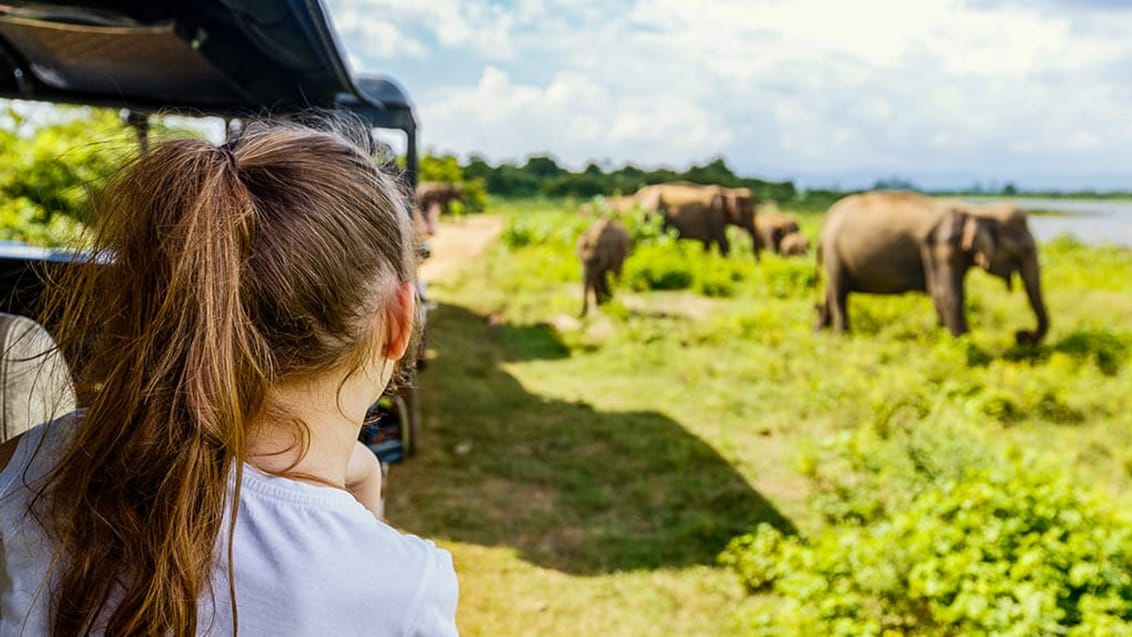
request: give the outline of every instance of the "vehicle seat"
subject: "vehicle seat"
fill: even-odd
[[[0,444],[37,424],[72,411],[75,407],[76,401],[70,370],[48,332],[34,320],[19,315],[0,313]]]

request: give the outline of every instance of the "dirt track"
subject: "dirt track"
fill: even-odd
[[[437,282],[456,275],[470,260],[484,250],[499,234],[502,228],[502,219],[496,215],[478,214],[455,220],[444,220],[439,223],[436,234],[430,238],[431,256],[421,265],[419,274],[422,280],[429,282]]]

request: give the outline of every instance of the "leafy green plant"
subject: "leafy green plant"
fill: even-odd
[[[735,570],[749,591],[771,590],[785,600],[788,608],[773,613],[753,611],[746,619],[753,632],[784,635],[977,634],[1012,635],[1063,635],[1132,634],[1132,530],[1107,499],[1083,489],[1062,472],[1034,465],[1033,459],[1017,458],[987,469],[969,470],[957,478],[941,480],[912,496],[906,508],[869,523],[828,526],[811,538],[789,537],[766,525],[734,540],[720,558],[721,563]]]
[[[101,185],[126,157],[136,151],[136,142],[113,111],[81,108],[59,109],[49,124],[34,126],[11,107],[7,112],[7,129],[0,133],[0,156],[4,161],[4,169],[0,173],[0,234],[7,238],[42,245],[55,245],[73,242],[81,232],[77,222],[86,218],[89,193]]]

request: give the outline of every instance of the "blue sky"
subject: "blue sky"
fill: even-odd
[[[548,153],[575,168],[593,160],[603,164],[683,167],[723,155],[740,174],[797,181],[805,185],[855,187],[896,175],[930,188],[1013,182],[1024,187],[1132,189],[1132,0],[609,0],[325,0],[356,71],[391,75],[407,89],[417,104],[423,146],[433,151],[483,155],[493,161],[522,159],[533,153]]]

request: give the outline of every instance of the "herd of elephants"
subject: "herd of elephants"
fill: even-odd
[[[849,330],[848,293],[895,294],[917,291],[930,295],[941,324],[956,336],[969,331],[964,311],[964,281],[967,270],[976,266],[1004,280],[1009,291],[1016,273],[1021,279],[1037,322],[1035,329],[1015,332],[1018,344],[1037,344],[1048,332],[1049,322],[1042,295],[1037,247],[1023,211],[1011,204],[974,204],[954,198],[934,197],[911,191],[879,190],[846,196],[834,204],[825,216],[816,247],[817,266],[825,278],[824,302],[818,305],[817,329],[830,328],[840,333]],[[750,189],[678,182],[645,186],[630,196],[605,199],[600,210],[587,203],[579,212],[597,217],[577,241],[577,254],[583,265],[583,316],[587,313],[591,295],[599,305],[611,298],[610,275],[617,276],[631,248],[629,234],[617,217],[635,209],[660,216],[665,227],[675,229],[680,237],[702,242],[706,250],[714,244],[725,257],[729,252],[726,227],[737,226],[750,235],[756,262],[764,249],[784,255],[806,255],[810,246],[794,217],[780,213],[761,213]],[[459,190],[449,185],[425,181],[418,190],[419,217],[430,225],[451,200],[460,196]]]

